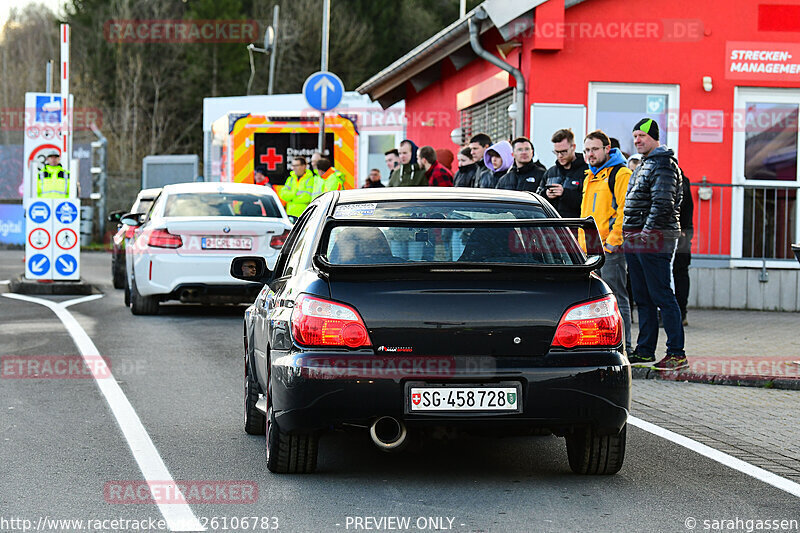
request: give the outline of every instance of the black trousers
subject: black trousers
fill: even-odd
[[[686,309],[688,300],[690,285],[689,272],[688,272],[691,261],[691,237],[681,237],[678,242],[673,262],[673,277],[675,289],[675,296],[680,309],[682,318],[686,317],[687,310]]]

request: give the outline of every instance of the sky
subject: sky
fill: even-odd
[[[0,0],[0,29],[4,25],[12,8],[23,9],[28,5],[35,4],[43,4],[50,8],[53,11],[57,13],[61,10],[65,0]]]

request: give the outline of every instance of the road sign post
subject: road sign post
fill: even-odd
[[[322,139],[318,144],[321,153],[324,148],[324,116],[325,112],[333,109],[341,102],[344,92],[344,86],[340,78],[331,72],[319,71],[308,77],[303,86],[303,94],[309,106],[321,112],[320,127],[320,138]]]

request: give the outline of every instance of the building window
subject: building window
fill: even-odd
[[[800,112],[800,91],[788,89],[747,88],[736,88],[733,123],[734,129],[733,139],[734,153],[733,183],[742,191],[732,209],[734,257],[790,261],[794,258],[790,245],[796,241],[800,228],[797,199],[800,180],[797,149],[800,138],[797,119]]]
[[[460,124],[464,142],[468,142],[472,136],[481,133],[488,134],[494,143],[502,140],[511,140],[513,133],[513,123],[508,113],[508,108],[513,102],[514,89],[510,89],[460,111]]]
[[[669,146],[677,155],[678,141],[678,131],[679,89],[677,85],[637,84],[591,83],[589,89],[589,106],[588,131],[599,129],[605,132],[608,136],[619,140],[622,151],[627,154],[635,153],[632,136],[633,126],[643,117],[653,118],[658,124],[660,133],[659,138],[660,143]]]

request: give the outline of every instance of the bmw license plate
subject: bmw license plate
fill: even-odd
[[[521,385],[513,383],[504,384],[499,386],[465,385],[454,385],[450,386],[436,385],[417,385],[411,384],[407,388],[407,412],[441,412],[445,411],[456,412],[521,412]]]
[[[203,237],[201,240],[201,245],[202,249],[243,250],[248,250],[252,249],[252,238],[228,237]]]

